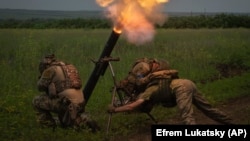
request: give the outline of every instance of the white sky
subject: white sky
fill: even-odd
[[[250,0],[169,0],[165,7],[165,11],[170,12],[168,11],[175,12],[246,12],[250,13]],[[0,0],[0,8],[19,9],[27,9],[48,10],[63,10],[67,11],[84,10],[103,10],[96,4],[95,0]]]

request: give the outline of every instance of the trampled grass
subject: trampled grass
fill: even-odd
[[[113,84],[111,75],[109,70],[100,78],[88,102],[86,109],[104,130],[97,134],[89,134],[87,130],[79,133],[72,130],[66,130],[58,128],[55,132],[50,129],[41,128],[37,125],[34,112],[31,103],[34,96],[39,94],[36,88],[36,83],[38,75],[38,63],[43,56],[49,53],[55,53],[57,58],[74,64],[79,70],[85,85],[94,67],[90,59],[98,59],[111,32],[109,29],[96,29],[92,30],[80,29],[48,29],[42,30],[20,29],[1,29],[0,32],[0,74],[1,78],[0,85],[0,136],[1,140],[35,140],[39,141],[46,140],[58,140],[62,141],[67,140],[101,140],[105,135],[108,117],[106,110],[107,105],[111,102],[111,97],[110,90]],[[118,80],[122,79],[127,73],[135,59],[145,57],[159,58],[168,60],[173,68],[179,70],[180,77],[190,79],[196,82],[198,87],[203,91],[205,96],[214,103],[226,100],[226,99],[243,95],[249,94],[249,72],[237,77],[227,78],[220,78],[220,73],[215,68],[215,63],[235,63],[239,62],[250,68],[250,29],[201,29],[197,30],[189,29],[158,29],[157,33],[153,42],[142,46],[136,46],[127,42],[121,35],[112,53],[112,57],[120,57],[120,62],[112,62]],[[127,135],[132,131],[136,131],[136,127],[141,126],[148,117],[143,114],[138,114],[128,115],[118,114],[113,116],[112,121],[112,134]],[[160,108],[153,112],[160,115],[155,115],[159,120],[163,120],[175,113],[172,108],[161,113]],[[199,80],[205,80],[218,75],[219,80],[202,84]]]

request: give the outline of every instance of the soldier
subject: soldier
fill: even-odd
[[[39,65],[39,70],[41,75],[38,80],[37,85],[39,91],[44,92],[33,99],[32,103],[37,115],[37,119],[39,123],[43,125],[52,127],[56,127],[56,121],[54,117],[53,119],[52,112],[58,115],[59,122],[63,128],[72,127],[78,129],[83,126],[89,127],[94,132],[99,129],[95,121],[91,120],[89,116],[85,112],[85,101],[83,93],[81,89],[82,87],[82,83],[78,72],[75,66],[71,64],[64,63],[63,61],[56,60],[55,56],[54,54],[48,55],[42,59]]]
[[[176,70],[170,69],[169,63],[165,61],[154,59],[143,58],[136,61],[128,75],[124,80],[121,80],[119,84],[117,84],[119,88],[127,92],[136,96],[135,100],[133,102],[126,104],[122,106],[117,106],[109,105],[107,112],[111,113],[115,113],[136,110],[143,112],[149,113],[152,109],[155,104],[160,104],[160,102],[163,106],[170,107],[177,106],[180,112],[180,114],[183,124],[190,125],[196,124],[196,121],[193,115],[193,105],[194,105],[207,116],[212,119],[222,124],[232,124],[232,120],[224,113],[218,109],[213,107],[201,94],[197,89],[196,85],[191,81],[187,79],[182,79],[178,77],[178,71]]]

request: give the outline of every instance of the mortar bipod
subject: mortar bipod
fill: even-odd
[[[112,64],[111,65],[111,61],[117,61],[121,60],[118,58],[107,57],[103,58],[99,61],[103,63],[104,62],[108,62],[108,65],[110,69],[112,75],[114,86],[112,92],[112,98],[111,103],[114,107],[114,102],[116,94],[118,94],[118,95],[120,102],[123,102],[123,100],[121,96],[117,93],[117,86],[116,79]],[[110,113],[107,126],[107,134],[108,134],[111,122],[111,120],[112,114]]]

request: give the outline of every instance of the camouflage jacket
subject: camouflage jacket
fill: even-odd
[[[80,103],[84,101],[83,96],[83,94],[81,90],[81,81],[78,73],[76,69],[75,71],[77,72],[71,71],[70,71],[67,73],[73,72],[75,73],[71,75],[78,75],[75,77],[79,79],[80,80],[66,80],[72,78],[67,78],[71,74],[67,74],[63,68],[62,69],[62,65],[51,65],[51,66],[44,70],[40,78],[37,83],[38,90],[40,91],[44,91],[48,94],[53,97],[59,97],[57,96],[65,97],[69,98],[72,101],[76,101],[76,103]],[[78,84],[74,86],[73,83],[76,81],[78,81]]]

